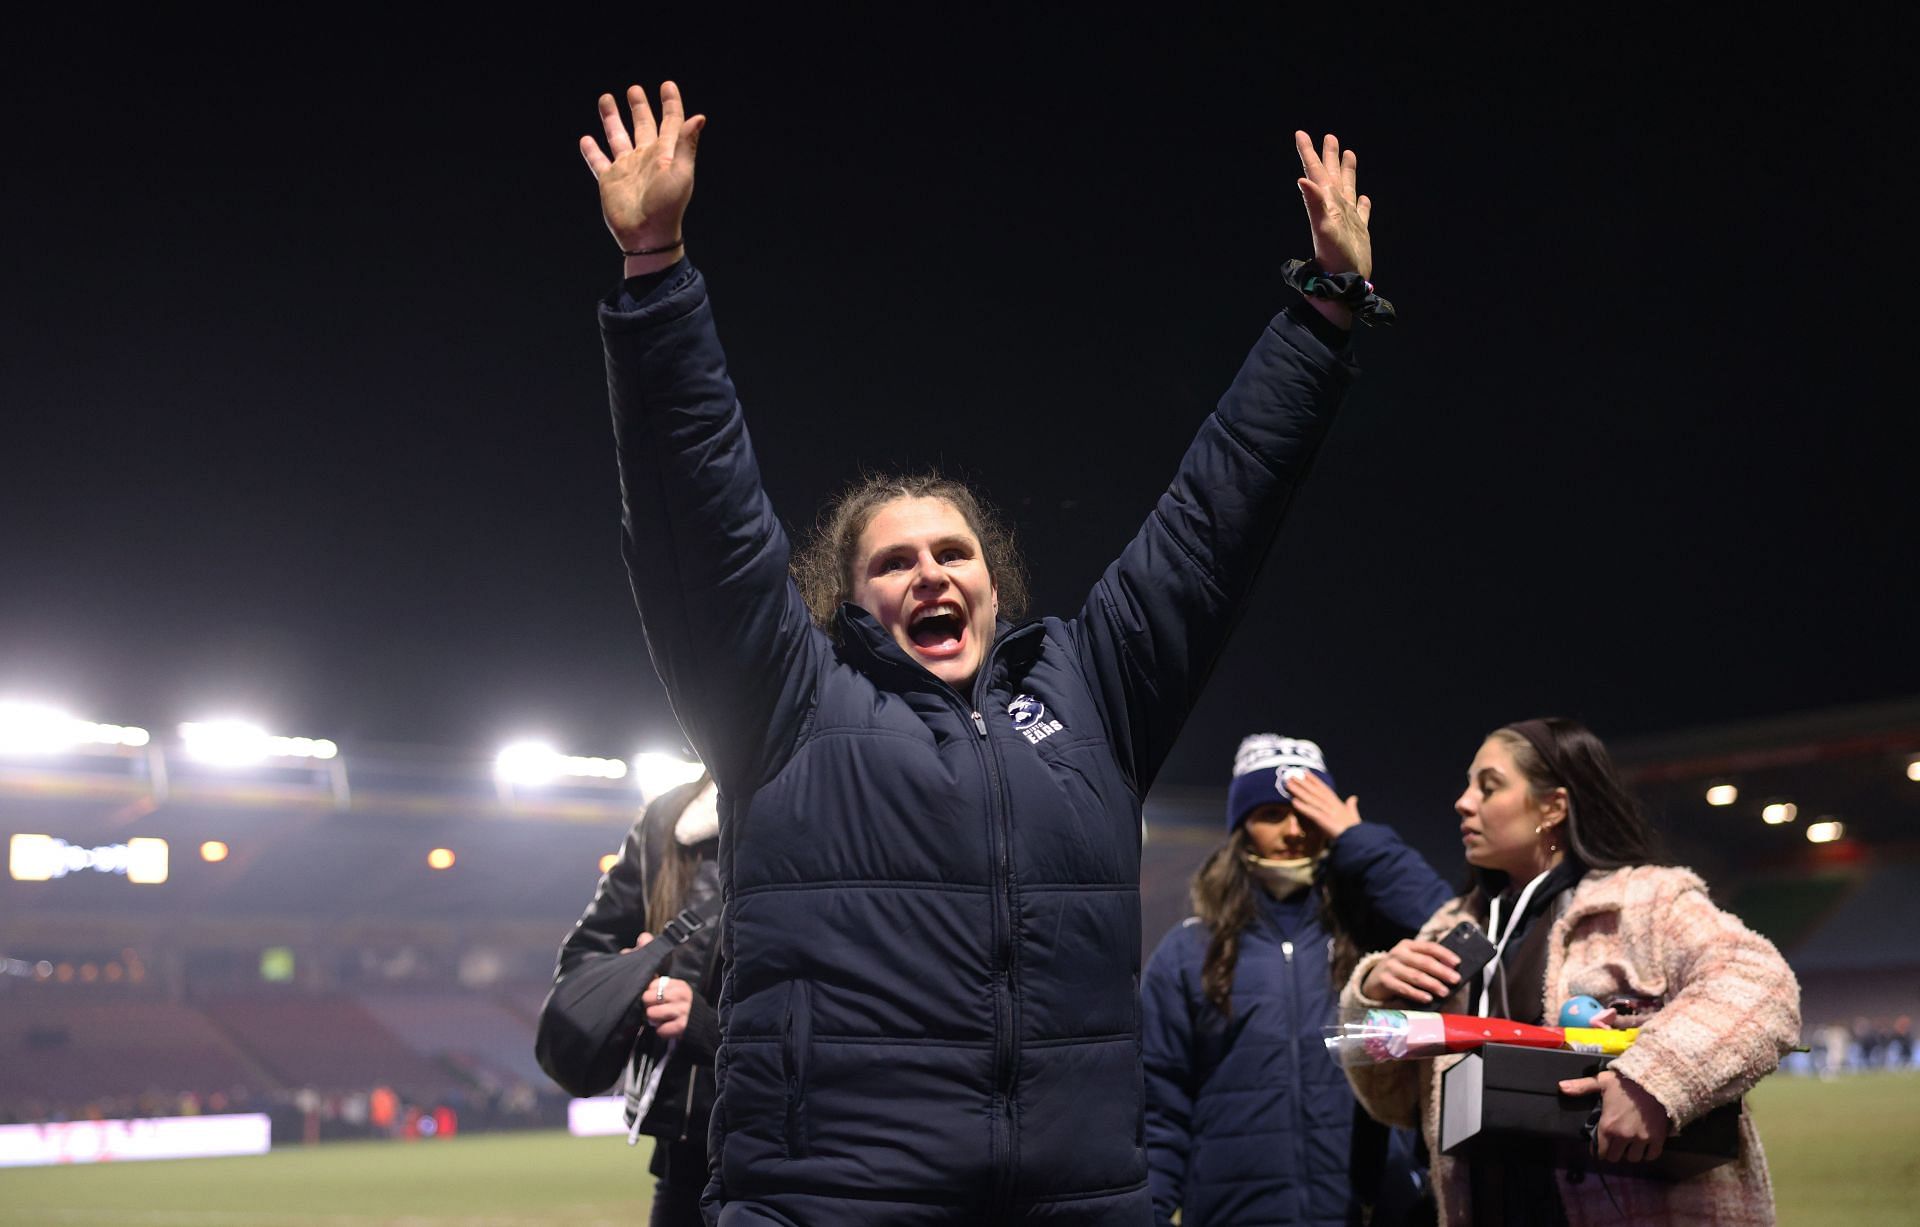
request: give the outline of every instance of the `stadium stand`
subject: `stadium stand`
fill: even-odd
[[[1804,878],[1771,874],[1744,882],[1723,901],[1725,906],[1755,931],[1769,938],[1784,951],[1794,949],[1813,932],[1857,884],[1855,877],[1826,873]]]
[[[5,1001],[5,1028],[0,1030],[0,1064],[4,1064],[7,1099],[60,1104],[157,1092],[165,1096],[246,1086],[263,1090],[272,1087],[274,1080],[205,1017],[186,1005],[160,1001],[123,1000],[95,1003],[75,1002],[69,994],[51,997],[15,993]]]
[[[205,1003],[206,1016],[239,1048],[286,1086],[310,1088],[324,1093],[360,1090],[382,1084],[391,1085],[412,1101],[432,1101],[460,1093],[460,1084],[447,1070],[389,1032],[355,998],[313,994],[277,994],[222,999]]]
[[[1883,865],[1870,871],[1864,879],[1805,940],[1793,946],[1793,962],[1801,973],[1884,971],[1913,967],[1916,963],[1915,935],[1920,932],[1920,864]]]
[[[516,1081],[538,1085],[546,1079],[533,1056],[533,1029],[525,1016],[511,1011],[495,1001],[469,993],[443,992],[414,994],[378,993],[359,998],[367,1013],[419,1055],[506,1082]]]

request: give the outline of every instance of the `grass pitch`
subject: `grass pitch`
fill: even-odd
[[[517,1227],[639,1227],[651,1207],[647,1143],[630,1149],[620,1137],[575,1139],[560,1133],[490,1135],[411,1143],[348,1143],[283,1149],[262,1157],[0,1170],[0,1223],[52,1227]],[[1786,1077],[1769,1078],[1750,1097],[1773,1175],[1782,1225],[1915,1224],[1920,1200],[1920,1072],[1859,1075],[1828,1082]]]
[[[74,1227],[114,1224],[138,1227],[635,1227],[647,1223],[653,1179],[648,1173],[649,1141],[630,1148],[623,1137],[577,1138],[546,1132],[481,1135],[415,1142],[358,1142],[278,1149],[265,1156],[0,1170],[0,1223]]]
[[[1769,1163],[1781,1223],[1786,1227],[1833,1224],[1854,1227],[1910,1227],[1920,1221],[1920,1070],[1852,1075],[1826,1081],[1805,1077],[1773,1077],[1764,1081],[1748,1099]]]

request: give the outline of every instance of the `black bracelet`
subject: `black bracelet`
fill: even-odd
[[[662,254],[685,246],[682,238],[662,246],[632,250],[621,249],[621,254],[626,257],[638,257]]]
[[[1390,302],[1377,294],[1372,283],[1357,273],[1326,273],[1315,260],[1287,260],[1283,268],[1283,276],[1287,283],[1304,296],[1343,304],[1349,307],[1360,321],[1369,325],[1393,325],[1396,320],[1395,310]]]

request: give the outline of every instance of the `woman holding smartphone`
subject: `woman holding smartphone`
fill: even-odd
[[[1798,982],[1773,945],[1711,902],[1704,882],[1689,870],[1657,864],[1654,835],[1596,735],[1571,719],[1534,719],[1496,729],[1478,749],[1455,807],[1473,886],[1435,912],[1416,937],[1360,961],[1342,998],[1344,1008],[1411,1007],[1553,1024],[1566,1001],[1582,995],[1616,1006],[1616,1025],[1640,1027],[1635,1044],[1597,1077],[1561,1083],[1562,1094],[1601,1096],[1594,1148],[1602,1161],[1635,1163],[1658,1158],[1671,1131],[1744,1094],[1799,1040]],[[1350,1067],[1347,1077],[1370,1112],[1387,1123],[1421,1125],[1433,1154],[1433,1179],[1444,1224],[1772,1224],[1775,1212],[1766,1162],[1750,1118],[1742,1113],[1740,1158],[1685,1180],[1609,1175],[1576,1181],[1553,1167],[1478,1161],[1466,1165],[1437,1153],[1440,1076],[1457,1057]],[[1483,928],[1499,953],[1479,975],[1463,980],[1455,953],[1438,942],[1464,919]]]

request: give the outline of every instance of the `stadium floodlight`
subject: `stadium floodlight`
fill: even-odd
[[[202,843],[199,848],[199,853],[204,862],[213,863],[224,861],[230,855],[230,848],[225,842],[217,840],[209,840]]]
[[[438,847],[431,850],[427,858],[430,868],[437,870],[445,870],[451,868],[457,860],[453,850],[443,847]]]
[[[1738,788],[1728,782],[1711,786],[1706,790],[1705,799],[1710,806],[1722,807],[1734,804],[1738,798]]]
[[[1920,758],[1916,758],[1908,763],[1906,769],[1906,777],[1911,781],[1920,782]]]
[[[1827,818],[1812,824],[1807,828],[1806,837],[1810,842],[1819,843],[1835,842],[1844,836],[1844,824],[1837,820]]]
[[[545,742],[524,741],[511,744],[500,750],[495,759],[496,774],[510,784],[535,786],[549,783],[560,775],[564,757]]]
[[[144,728],[80,720],[53,706],[19,701],[0,701],[0,754],[53,754],[90,744],[96,745],[138,747],[146,745],[151,737]]]
[[[619,861],[619,853],[607,853],[602,856],[598,863],[602,874],[608,873]]]
[[[321,738],[270,736],[268,740],[268,754],[273,757],[329,760],[337,757],[338,747],[332,740]]]
[[[259,726],[243,720],[224,719],[211,721],[183,723],[178,727],[188,755],[198,761],[221,766],[254,766],[275,758],[287,758],[329,760],[338,756],[338,746],[330,740],[270,734]]]
[[[613,780],[624,778],[629,772],[624,760],[600,757],[570,756],[565,761],[563,769],[567,775],[585,778],[599,778]]]
[[[1764,822],[1770,825],[1780,825],[1793,822],[1797,817],[1797,806],[1791,802],[1774,802],[1763,807],[1761,816]]]
[[[47,881],[55,877],[55,871],[64,861],[64,857],[56,860],[59,850],[55,844],[62,843],[45,834],[31,833],[13,834],[9,841],[9,876],[16,881]]]
[[[121,876],[136,884],[161,884],[168,880],[169,850],[167,840],[156,838],[132,838],[125,843],[88,848],[70,844],[65,840],[42,834],[14,834],[9,840],[9,875],[17,881],[50,881],[85,870]]]
[[[188,756],[198,761],[223,766],[244,766],[264,762],[268,756],[268,735],[263,728],[244,721],[225,719],[212,721],[183,723],[178,727]]]
[[[619,780],[628,774],[628,765],[620,759],[562,754],[546,742],[528,740],[514,743],[502,749],[495,758],[496,774],[507,783],[523,786],[549,785],[562,776],[593,779]]]
[[[134,838],[127,841],[126,875],[129,882],[140,884],[160,884],[167,881],[169,874],[169,847],[166,840],[157,838]]]
[[[650,801],[664,792],[697,779],[704,769],[700,762],[687,760],[675,754],[660,752],[643,752],[633,759],[633,775],[644,801]]]

